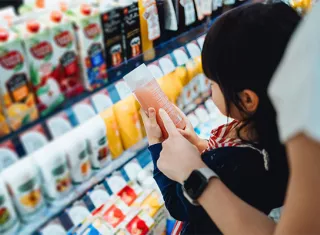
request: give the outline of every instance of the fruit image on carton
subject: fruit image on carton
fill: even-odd
[[[2,112],[0,112],[0,121],[2,125],[0,135],[9,133],[8,127],[4,121],[7,120],[12,130],[17,130],[22,126],[38,118],[38,113],[35,102],[35,99],[30,86],[30,79],[27,65],[21,38],[14,32],[6,29],[0,28],[0,72],[1,76],[0,83],[0,92],[2,103],[0,104],[3,108]],[[6,115],[6,118],[2,115]]]
[[[95,89],[106,84],[108,76],[107,75],[107,66],[105,61],[102,31],[99,12],[98,10],[90,5],[86,4],[83,4],[75,8],[71,9],[66,12],[67,16],[73,21],[75,26],[78,39],[81,61],[84,78],[84,82],[86,89],[91,90]]]
[[[79,64],[79,57],[77,49],[77,45],[74,28],[72,23],[61,11],[56,10],[51,12],[48,16],[48,24],[50,28],[51,32],[51,36],[53,43],[53,47],[56,54],[57,62],[57,72],[59,73],[58,80],[62,92],[67,98],[73,97],[83,92],[84,88],[81,79],[81,70]]]
[[[64,102],[65,98],[61,91],[59,83],[61,79],[58,64],[58,58],[54,46],[54,42],[51,36],[50,28],[47,23],[34,20],[30,20],[17,26],[21,36],[24,38],[25,48],[29,63],[31,82],[37,98],[38,109],[39,109],[42,115],[46,115],[51,112]]]

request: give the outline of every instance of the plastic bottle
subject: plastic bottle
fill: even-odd
[[[164,109],[168,114],[174,123],[177,128],[184,129],[186,125],[183,119],[179,115],[175,108],[170,102],[168,98],[164,93],[150,71],[147,68],[145,64],[143,64],[124,77],[124,79],[128,84],[128,85],[141,105],[142,108],[146,113],[150,107],[154,107],[157,113],[157,121],[162,131],[165,138],[167,137],[167,133],[158,112],[160,108]]]

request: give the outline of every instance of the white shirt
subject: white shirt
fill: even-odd
[[[320,4],[317,4],[313,9],[303,20],[297,30],[294,34],[283,59],[273,78],[269,89],[269,93],[277,112],[280,137],[283,142],[299,133],[303,133],[320,142]]]

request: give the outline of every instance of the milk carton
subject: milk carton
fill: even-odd
[[[32,19],[17,26],[21,36],[24,38],[25,48],[29,64],[32,85],[37,98],[38,107],[42,115],[46,115],[52,111],[66,99],[60,89],[59,83],[61,74],[57,65],[58,60],[57,55],[54,50],[54,43],[48,25],[43,22],[45,20],[37,21]]]
[[[0,28],[0,72],[1,76],[0,83],[0,93],[3,107],[3,111],[12,130],[16,130],[22,126],[38,118],[38,113],[35,102],[35,99],[30,86],[30,79],[21,39],[17,34],[12,31]]]
[[[86,88],[90,90],[94,89],[103,85],[107,82],[107,67],[105,62],[103,40],[102,30],[101,25],[99,11],[95,8],[87,4],[83,4],[79,6],[67,11],[67,14],[72,21],[74,22],[76,29],[79,45],[81,61],[84,77],[84,83]]]

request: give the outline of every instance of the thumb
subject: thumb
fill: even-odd
[[[167,113],[164,109],[160,109],[159,112],[159,114],[162,120],[166,130],[169,136],[174,135],[172,134],[177,134],[178,132],[177,128],[176,127],[171,119]]]
[[[186,138],[189,137],[188,131],[187,133],[186,131],[181,129],[177,129],[180,134],[184,137]]]

